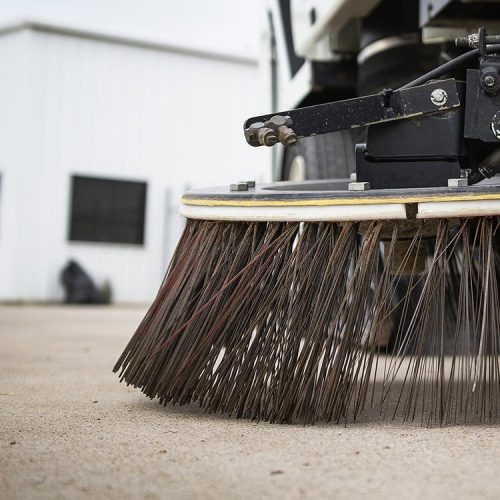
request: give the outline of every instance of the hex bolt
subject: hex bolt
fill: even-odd
[[[239,182],[235,184],[230,184],[230,191],[234,192],[235,191],[248,191],[249,185],[248,187],[248,183],[244,182]]]
[[[490,88],[495,86],[496,80],[494,76],[492,75],[486,75],[483,80],[483,82],[486,87]]]
[[[431,101],[434,105],[439,106],[443,106],[446,104],[448,96],[445,90],[444,90],[440,88],[433,90],[431,94]]]
[[[245,136],[248,143],[253,146],[257,146],[262,145],[270,147],[275,145],[279,141],[286,147],[292,146],[297,142],[297,138],[296,134],[290,126],[292,125],[292,121],[289,116],[275,115],[266,122],[255,122],[245,129]]]
[[[292,128],[290,128],[292,124],[292,120],[289,116],[275,115],[268,120],[265,125],[277,131],[279,141],[286,147],[289,147],[295,145],[297,141],[297,137],[296,134]]]
[[[348,185],[348,190],[351,191],[365,191],[370,189],[370,183],[368,182],[350,182]]]
[[[255,188],[256,184],[257,183],[253,180],[251,181],[239,181],[239,183],[243,183],[247,184],[248,188]]]
[[[491,122],[490,127],[493,134],[496,138],[500,140],[500,111],[497,111],[494,115]]]
[[[259,146],[260,144],[258,137],[258,133],[261,128],[265,127],[265,124],[262,122],[255,122],[245,129],[244,132],[247,143],[255,147],[255,146]]]
[[[466,178],[458,178],[456,179],[448,179],[448,187],[458,188],[459,187],[467,187],[468,185],[468,179]]]
[[[294,131],[290,128],[284,125],[277,128],[278,133],[278,138],[285,147],[289,147],[294,146],[297,142],[297,137]]]
[[[478,33],[474,33],[467,36],[460,37],[455,39],[455,44],[457,47],[466,48],[478,48],[479,42],[479,35]]]
[[[279,127],[284,126],[289,126],[292,124],[292,120],[289,116],[275,115],[269,119],[266,125],[270,126],[276,129]]]
[[[275,145],[278,141],[278,137],[276,133],[273,129],[266,127],[261,127],[257,132],[257,138],[259,143],[266,146],[270,147]]]
[[[468,36],[469,46],[471,48],[477,48],[479,44],[479,34],[477,33],[473,33]]]

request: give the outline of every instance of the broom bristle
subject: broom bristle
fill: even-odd
[[[390,418],[399,415],[405,420],[417,419],[427,424],[497,419],[500,390],[499,336],[500,326],[498,278],[500,255],[497,241],[498,217],[485,217],[460,220],[418,221],[402,255],[397,255],[399,236],[409,239],[400,222],[342,223],[213,222],[189,220],[156,299],[114,368],[123,380],[164,404],[168,402],[183,404],[196,401],[209,412],[223,412],[242,417],[280,422],[354,419],[371,406]],[[420,252],[428,248],[424,271]]]

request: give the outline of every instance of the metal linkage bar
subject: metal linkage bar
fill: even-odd
[[[292,145],[300,138],[364,126],[387,121],[409,118],[415,116],[447,111],[460,106],[456,83],[455,79],[448,79],[410,88],[393,91],[385,90],[378,94],[329,103],[250,118],[244,124],[245,137],[248,143],[253,146],[271,146],[280,141],[286,146]]]

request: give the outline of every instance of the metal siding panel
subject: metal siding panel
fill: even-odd
[[[15,267],[28,269],[21,275],[15,298],[32,299],[58,299],[63,295],[57,275],[68,258],[75,258],[99,281],[110,279],[115,292],[115,300],[121,302],[139,302],[151,300],[164,272],[164,226],[179,227],[178,223],[165,220],[165,193],[168,188],[176,199],[186,184],[197,186],[226,183],[244,178],[269,179],[268,155],[247,147],[242,134],[242,120],[260,109],[259,74],[255,66],[44,33],[33,32],[31,39],[32,64],[30,81],[31,97],[27,122],[34,132],[26,151],[26,169],[32,188],[25,191],[22,202],[25,207],[23,223],[31,228],[31,234],[22,244],[24,249]],[[144,248],[104,244],[71,243],[67,241],[70,178],[73,174],[146,181],[148,186]],[[15,98],[19,101],[24,97],[18,93]]]
[[[30,78],[30,52],[31,32],[18,32],[0,39],[0,65],[4,70],[0,79],[0,173],[1,177],[0,210],[0,300],[21,298],[24,294],[23,281],[27,271],[22,265],[26,248],[30,242],[30,225],[25,223],[32,208],[21,201],[29,197],[31,188],[26,179],[29,173],[27,167],[29,156],[29,145],[31,138],[31,125],[28,119],[31,107]]]

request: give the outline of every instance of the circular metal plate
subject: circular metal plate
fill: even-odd
[[[211,220],[267,221],[336,221],[450,217],[459,217],[493,215],[500,215],[500,180],[495,178],[472,186],[456,188],[431,188],[354,191],[347,190],[349,179],[317,181],[293,182],[282,182],[258,185],[245,191],[230,191],[229,187],[223,187],[190,191],[183,196],[180,213],[188,218]]]

